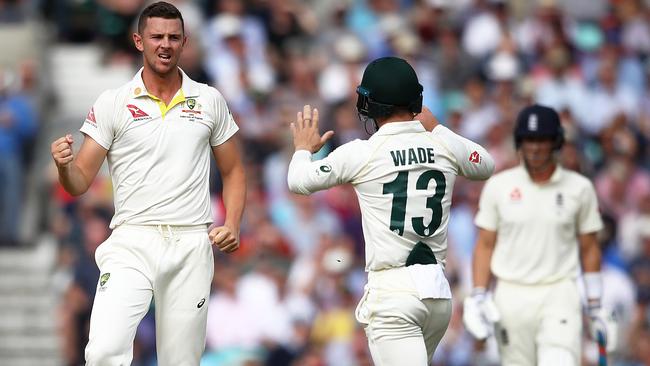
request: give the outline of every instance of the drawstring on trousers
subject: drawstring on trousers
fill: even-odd
[[[180,239],[175,233],[172,229],[171,225],[166,225],[158,224],[157,227],[159,233],[162,237],[166,237],[170,239],[173,239],[177,243]],[[167,235],[165,235],[163,228],[167,228]]]

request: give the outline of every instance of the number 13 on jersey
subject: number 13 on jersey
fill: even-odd
[[[432,211],[432,215],[429,224],[425,226],[425,217],[412,217],[411,221],[414,231],[419,235],[425,237],[431,236],[438,228],[442,219],[442,200],[444,196],[446,188],[446,180],[442,172],[435,170],[426,170],[417,177],[416,186],[416,190],[427,190],[430,180],[435,180],[436,185],[434,194],[427,197],[425,206]],[[394,180],[383,185],[383,194],[393,194],[390,223],[390,230],[401,236],[404,234],[405,221],[407,209],[409,171],[400,171]],[[412,175],[418,174],[413,171]]]

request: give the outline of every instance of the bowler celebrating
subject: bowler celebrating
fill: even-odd
[[[138,21],[138,32],[133,34],[134,45],[143,55],[143,68],[125,85],[101,94],[91,109],[81,129],[85,139],[77,155],[73,154],[71,135],[63,136],[52,143],[51,152],[57,167],[60,182],[69,193],[77,196],[86,192],[106,157],[113,182],[115,214],[111,222],[112,234],[96,251],[95,258],[101,273],[91,315],[89,341],[85,351],[87,366],[128,365],[132,361],[133,343],[137,326],[148,310],[152,299],[155,301],[158,365],[198,365],[205,345],[207,304],[213,273],[213,255],[211,243],[224,252],[232,252],[239,247],[239,227],[245,199],[245,177],[239,151],[234,136],[238,129],[221,94],[213,88],[193,81],[176,65],[186,40],[182,15],[173,5],[159,1],[145,8]],[[209,180],[210,152],[214,155],[223,180],[223,200],[227,211],[224,225],[207,231],[212,219],[208,184]]]

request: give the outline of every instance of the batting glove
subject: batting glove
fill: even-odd
[[[497,308],[490,294],[486,292],[484,288],[477,288],[473,290],[471,295],[465,298],[463,306],[463,322],[468,332],[475,338],[479,340],[484,340],[494,332],[494,324],[500,320],[500,316]]]
[[[618,340],[618,328],[616,320],[612,312],[605,309],[599,306],[592,306],[588,308],[589,326],[590,335],[593,340],[597,342],[599,341],[599,333],[602,337],[602,339],[605,343],[607,352],[612,352],[616,350],[618,345],[617,338]]]

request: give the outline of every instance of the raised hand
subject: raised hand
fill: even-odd
[[[317,109],[313,109],[313,113],[310,105],[305,105],[302,112],[297,112],[296,122],[291,124],[291,128],[293,136],[294,145],[296,150],[307,150],[313,153],[319,151],[322,147],[335,133],[331,130],[326,132],[321,136],[319,133],[318,121],[319,123],[319,113]]]

